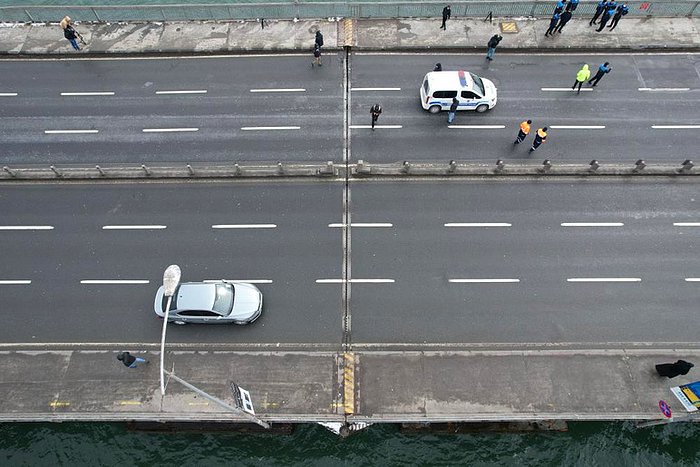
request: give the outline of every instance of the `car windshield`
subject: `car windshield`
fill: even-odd
[[[215,312],[223,316],[229,315],[233,307],[234,297],[234,289],[232,285],[224,283],[225,284],[216,284],[215,293],[215,299],[212,308]]]
[[[478,76],[472,73],[469,74],[472,78],[474,82],[474,87],[478,92],[481,96],[485,96],[485,90],[484,85],[482,79]]]

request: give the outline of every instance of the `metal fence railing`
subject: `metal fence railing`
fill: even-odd
[[[70,16],[76,21],[89,22],[141,21],[235,20],[241,20],[261,18],[272,19],[310,19],[336,17],[355,18],[438,18],[447,0],[433,1],[331,1],[295,0],[291,2],[218,4],[189,4],[86,6],[67,5],[43,6],[0,6],[0,22],[58,22],[65,14]],[[464,1],[450,1],[453,17],[486,17],[490,12],[495,17],[546,17],[552,14],[554,1],[493,0],[489,1],[468,0]],[[653,1],[627,1],[630,16],[648,16],[667,17],[700,15],[700,0],[657,0]],[[582,0],[576,11],[577,16],[592,15],[595,9],[596,0]]]

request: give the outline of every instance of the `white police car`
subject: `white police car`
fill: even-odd
[[[461,71],[442,71],[430,72],[425,75],[420,91],[422,107],[432,113],[437,113],[443,110],[448,110],[452,104],[453,98],[457,98],[459,102],[458,110],[475,110],[481,113],[494,107],[497,102],[497,89],[492,81],[469,72],[460,70]]]

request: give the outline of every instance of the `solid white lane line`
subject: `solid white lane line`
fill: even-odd
[[[501,129],[505,128],[505,125],[448,125],[448,128],[453,129]]]
[[[375,125],[375,129],[401,129],[403,125]],[[350,125],[351,130],[352,129],[371,129],[371,125]]]
[[[98,133],[98,130],[94,129],[91,129],[87,130],[45,130],[44,133],[47,134],[94,134]]]
[[[63,92],[59,94],[62,96],[112,96],[116,94],[113,92]]]
[[[521,281],[518,279],[449,279],[449,283],[518,283]]]
[[[352,90],[350,91],[401,91],[401,87],[373,87],[375,88],[369,87],[360,87],[354,88],[354,87],[350,89]]]
[[[575,90],[569,87],[565,88],[541,88],[541,91],[552,92],[576,92]],[[581,91],[589,92],[594,90],[591,88],[582,88]]]
[[[156,91],[155,94],[158,95],[170,95],[191,94],[206,94],[208,90],[172,90],[168,91]]]
[[[24,230],[52,230],[55,228],[52,226],[43,226],[35,225],[37,226],[27,225],[8,225],[6,226],[0,226],[0,230],[7,230],[11,231]]]
[[[396,281],[393,279],[351,279],[347,282],[354,283],[393,283]],[[314,282],[321,284],[327,284],[329,283],[338,284],[346,282],[342,279],[318,279]]]
[[[275,224],[218,224],[210,226],[214,229],[268,229],[275,228],[278,226]]]
[[[676,222],[678,223],[673,223],[674,226],[685,227],[700,227],[700,222]]]
[[[269,127],[242,127],[241,130],[246,131],[251,131],[274,130],[299,130],[301,126],[273,126]]]
[[[393,223],[350,223],[350,227],[371,228],[388,228],[393,227]],[[332,223],[327,225],[330,228],[341,228],[347,225],[343,223]]]
[[[215,283],[223,281],[226,282],[236,282],[256,284],[269,284],[273,283],[273,280],[267,279],[207,279],[202,282],[209,283]]]
[[[124,285],[145,284],[149,284],[150,280],[81,280],[80,284],[91,285],[111,284],[118,285]]]
[[[31,280],[0,280],[0,285],[26,285],[31,284]]]
[[[624,226],[624,223],[620,222],[564,222],[560,224],[563,227],[619,227]]]
[[[607,128],[603,125],[587,125],[589,126],[581,125],[550,125],[549,128],[554,129],[570,129],[574,130],[583,129],[604,129]]]
[[[274,93],[283,92],[304,92],[307,90],[304,88],[286,88],[288,89],[280,88],[261,88],[259,89],[250,89],[251,94],[252,93],[263,93],[270,92]]]
[[[670,92],[683,91],[687,91],[691,88],[684,88],[638,88],[638,91],[659,92]]]
[[[688,282],[700,282],[700,278],[685,278],[685,281]]]
[[[147,129],[142,129],[142,132],[146,133],[169,132],[195,132],[199,130],[199,128],[145,128]]]
[[[591,282],[595,283],[606,282],[641,282],[641,278],[568,278],[566,282]]]
[[[8,92],[0,92],[0,97],[13,97],[18,95],[18,93]]]
[[[513,225],[509,223],[445,223],[443,227],[510,227]]]
[[[700,125],[652,125],[651,128],[654,129],[700,129]]]
[[[101,228],[104,230],[159,230],[166,229],[167,225],[106,225]]]

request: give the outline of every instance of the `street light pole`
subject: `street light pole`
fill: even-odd
[[[163,278],[164,296],[168,298],[164,316],[162,332],[160,355],[160,385],[161,395],[165,395],[164,372],[165,340],[169,311],[172,299],[181,277],[181,271],[178,265],[170,265],[165,270]]]

